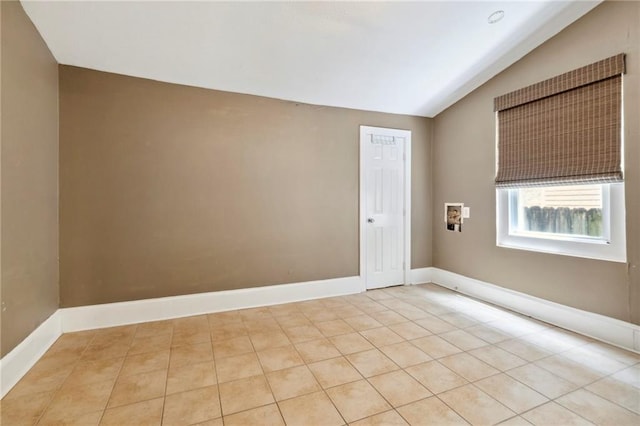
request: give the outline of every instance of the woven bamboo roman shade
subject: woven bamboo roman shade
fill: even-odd
[[[621,132],[622,112],[622,75],[625,71],[625,58],[623,53],[612,57],[504,95],[494,99],[494,108],[498,115],[498,170],[495,182],[498,187],[513,187],[587,183],[604,183],[619,182],[623,180],[621,164],[622,160]]]

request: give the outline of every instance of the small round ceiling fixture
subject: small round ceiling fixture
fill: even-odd
[[[489,15],[488,19],[487,19],[489,24],[493,24],[498,22],[504,18],[504,16],[505,12],[502,10],[498,10]]]

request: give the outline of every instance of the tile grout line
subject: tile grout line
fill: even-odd
[[[171,367],[172,354],[173,342],[175,329],[175,325],[172,321],[171,326],[171,335],[169,347],[169,358],[165,380],[164,392],[163,396],[162,407],[161,411],[160,424],[164,424],[164,420],[166,405],[168,385],[169,371]]]
[[[46,405],[42,412],[38,417],[34,424],[39,424],[42,419],[51,405],[55,398],[61,390],[65,383],[73,372],[77,366],[77,365],[81,360],[83,355],[96,337],[95,333],[94,335],[85,346],[77,360],[73,363],[74,365],[72,369],[71,369],[69,373],[61,383],[60,386],[55,389],[50,400]],[[61,338],[63,334],[60,335],[54,344]]]
[[[249,340],[255,353],[256,353],[256,357],[263,373],[264,379],[268,387],[270,392],[273,399],[273,404],[275,404],[278,410],[280,416],[283,421],[286,424],[284,416],[276,398],[275,394],[266,374],[264,370],[264,367],[260,358],[257,354],[259,352],[255,348],[254,342],[251,338],[251,334],[249,332]],[[279,323],[278,324],[278,329],[284,333]],[[290,342],[296,352],[297,354],[297,350],[294,345]],[[223,423],[224,421],[224,415],[223,417]],[[271,404],[266,404],[266,406]],[[274,318],[277,321],[278,320]]]

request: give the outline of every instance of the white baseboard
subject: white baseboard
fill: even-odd
[[[4,397],[8,392],[29,370],[40,358],[56,340],[62,334],[60,310],[55,312],[39,326],[17,346],[0,360],[0,398]]]
[[[468,295],[543,321],[634,352],[640,352],[640,343],[633,337],[640,334],[640,326],[612,318],[574,308],[501,287],[437,268],[432,268],[432,282],[460,293]]]
[[[360,276],[233,290],[115,303],[59,309],[7,355],[0,360],[1,381],[0,386],[0,399],[15,385],[49,348],[62,333],[174,318],[239,309],[264,306],[359,293],[364,291]]]
[[[333,279],[180,296],[59,309],[0,361],[0,397],[4,396],[38,360],[62,333],[122,325],[239,309],[264,306],[329,297],[360,293],[364,287],[360,276]],[[629,350],[640,352],[640,338],[633,336],[640,336],[640,327],[626,322],[562,305],[436,268],[429,267],[412,270],[410,284],[417,284],[433,282],[442,286],[547,322]]]
[[[264,306],[336,296],[358,293],[363,291],[360,276],[342,278],[232,290],[123,302],[60,309],[62,321],[62,332],[77,331],[174,318],[239,309]]]
[[[434,267],[424,267],[426,268],[413,269],[411,270],[410,283],[411,285],[428,283],[432,282],[433,278],[433,273]]]

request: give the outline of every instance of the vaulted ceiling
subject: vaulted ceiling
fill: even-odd
[[[59,63],[175,83],[323,105],[433,117],[596,6],[600,1],[434,1],[412,2],[260,2],[120,1],[46,1],[22,0],[22,4]],[[496,11],[504,11],[503,19],[489,24],[489,17]]]

